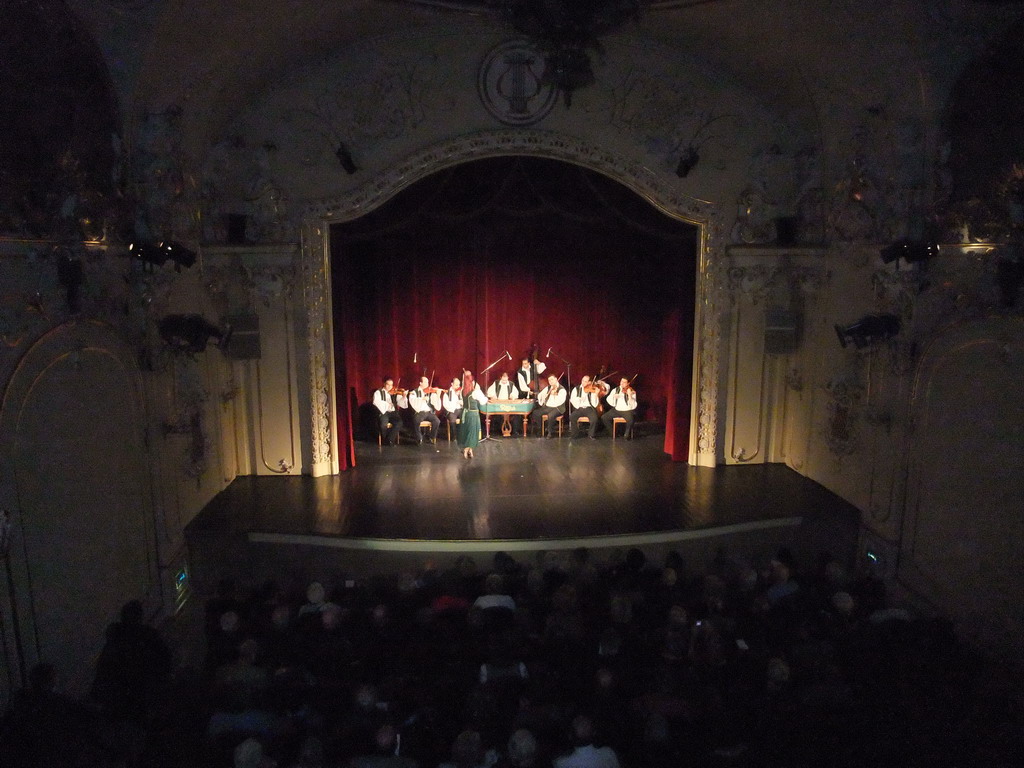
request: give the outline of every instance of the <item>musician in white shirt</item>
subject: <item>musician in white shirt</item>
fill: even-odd
[[[590,377],[585,375],[577,386],[572,389],[569,399],[573,409],[572,415],[573,433],[572,438],[582,437],[579,421],[581,417],[586,417],[589,422],[587,435],[589,439],[596,439],[596,434],[598,423],[598,406],[600,405],[601,389],[599,384],[592,383]]]
[[[543,423],[543,416],[548,416],[546,432],[546,437],[550,438],[554,436],[554,430],[556,422],[556,418],[564,413],[567,394],[565,389],[561,387],[556,376],[552,375],[548,377],[548,385],[538,395],[537,401],[538,405],[534,413],[536,413],[538,430]]]
[[[487,396],[489,401],[508,401],[516,399],[520,396],[516,387],[511,381],[508,372],[502,372],[499,380],[490,384],[487,389]],[[521,428],[522,416],[516,417],[517,424],[514,431],[517,431]],[[495,416],[502,416],[502,414],[488,413],[483,416],[488,420]]]
[[[541,381],[541,375],[546,369],[546,364],[541,361],[535,361],[534,365],[532,366],[529,358],[523,358],[521,366],[517,373],[517,378],[516,383],[522,397],[531,397],[537,390]],[[530,385],[536,381],[535,386]]]
[[[403,394],[391,394],[394,389],[394,381],[390,376],[383,380],[383,386],[374,392],[373,404],[379,413],[379,432],[383,441],[390,445],[394,445],[398,442],[401,425],[401,420],[398,409],[407,407],[407,401]]]
[[[423,437],[419,426],[423,422],[428,422],[431,426],[429,438],[435,444],[440,421],[436,413],[441,407],[440,395],[435,389],[430,387],[429,378],[424,376],[420,379],[418,387],[414,390],[410,391],[408,396],[409,406],[413,412],[413,429],[416,436],[418,445],[422,445]]]
[[[510,380],[508,372],[503,372],[499,380],[490,384],[487,390],[487,397],[492,400],[512,400],[518,398],[518,391],[515,385]]]
[[[449,423],[451,432],[454,433],[456,429],[456,422],[461,418],[463,411],[463,402],[461,390],[461,379],[458,377],[454,377],[450,386],[442,395],[442,405],[445,412],[445,416]]]
[[[635,412],[637,407],[636,391],[631,387],[629,379],[623,377],[617,387],[611,390],[606,399],[609,408],[601,417],[602,422],[607,430],[612,431],[614,418],[623,418],[626,422],[624,433],[625,439],[632,439]]]

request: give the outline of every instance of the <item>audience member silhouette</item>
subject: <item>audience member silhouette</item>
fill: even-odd
[[[106,629],[106,641],[98,660],[91,694],[107,717],[118,720],[143,721],[150,712],[151,702],[161,693],[169,678],[172,659],[171,651],[157,630],[145,624],[142,604],[138,601],[131,601],[122,607],[119,621],[113,623]]]

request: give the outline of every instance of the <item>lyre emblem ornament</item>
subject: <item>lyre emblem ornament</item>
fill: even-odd
[[[489,52],[480,65],[478,80],[478,88],[481,101],[490,114],[503,123],[510,125],[529,125],[537,122],[547,115],[554,105],[558,95],[552,83],[544,81],[545,60],[543,54],[525,40],[516,40],[501,44]]]
[[[513,51],[504,57],[506,68],[497,78],[497,90],[499,95],[507,101],[509,114],[514,116],[525,115],[529,114],[528,106],[530,101],[540,93],[541,87],[540,81],[531,68],[536,62],[536,58],[522,51]]]

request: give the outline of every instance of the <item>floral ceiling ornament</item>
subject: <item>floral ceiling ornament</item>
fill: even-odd
[[[595,83],[591,53],[604,54],[599,38],[639,18],[641,11],[640,0],[592,0],[586,3],[575,0],[506,0],[503,13],[515,29],[535,42],[545,55],[544,77],[562,93],[566,108],[570,107],[574,92]]]
[[[753,185],[741,192],[737,200],[737,214],[732,234],[733,242],[748,244],[772,242],[775,235],[775,224],[773,216],[775,208],[774,204],[768,200],[763,190]]]
[[[852,163],[845,177],[836,184],[833,198],[834,202],[829,219],[829,225],[834,235],[840,240],[848,242],[867,239],[876,234],[878,219],[878,210],[880,195],[877,184],[872,177],[865,169],[863,161],[858,159]]]

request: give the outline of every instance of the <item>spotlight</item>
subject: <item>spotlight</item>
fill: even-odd
[[[694,168],[700,159],[697,150],[690,144],[680,157],[675,172],[678,177],[685,178]]]
[[[130,256],[143,262],[157,266],[161,266],[166,261],[166,257],[158,247],[156,243],[146,241],[134,240],[128,244],[128,252]]]
[[[350,151],[344,143],[340,143],[335,154],[344,170],[350,175],[354,174],[359,170],[354,161]]]
[[[175,265],[176,270],[180,271],[180,267],[188,268],[195,264],[197,257],[196,253],[182,244],[176,241],[165,241],[159,245]]]
[[[164,342],[174,350],[192,353],[197,353],[205,350],[210,338],[215,338],[220,342],[225,339],[225,333],[201,316],[197,314],[175,314],[166,316],[158,322],[159,333]]]
[[[905,262],[910,263],[920,262],[938,255],[938,247],[936,243],[923,241],[901,240],[882,248],[880,254],[882,261],[887,264],[902,258]]]
[[[841,346],[845,349],[849,343],[853,343],[856,349],[861,349],[873,343],[889,339],[900,333],[901,323],[897,316],[889,314],[874,314],[865,316],[844,328],[838,324],[834,326],[837,335]]]
[[[176,270],[180,271],[181,267],[190,267],[197,261],[197,253],[176,241],[163,241],[159,242],[143,241],[132,241],[128,247],[128,251],[131,256],[145,263],[157,266],[162,266],[169,260],[173,262]]]

